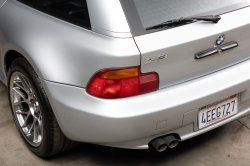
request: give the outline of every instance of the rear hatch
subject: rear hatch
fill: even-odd
[[[213,13],[225,13],[221,15],[221,20],[217,24],[210,22],[201,21],[168,29],[148,32],[145,31],[145,25],[143,25],[144,30],[140,32],[135,27],[131,27],[135,41],[141,53],[141,72],[145,73],[154,71],[158,73],[160,82],[160,88],[162,88],[170,86],[206,75],[239,63],[250,58],[250,10],[246,2],[240,9],[237,1],[238,7],[232,4],[230,9],[221,8]],[[219,37],[219,36],[225,35],[223,44],[234,42],[238,42],[238,47],[228,50],[224,52],[215,54],[202,59],[195,59],[195,55],[203,51],[217,47],[215,43]],[[126,4],[123,3],[124,8],[126,12]],[[131,18],[127,15],[128,20]],[[246,73],[238,73],[242,75]],[[184,16],[187,13],[183,13]],[[163,59],[159,59],[160,56]]]

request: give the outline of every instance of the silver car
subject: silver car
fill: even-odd
[[[0,79],[8,88],[10,106],[15,124],[21,136],[30,150],[38,156],[49,156],[73,148],[79,142],[84,142],[114,147],[134,149],[144,149],[153,148],[160,152],[174,147],[181,142],[216,128],[236,119],[250,112],[250,58],[250,0],[104,0],[0,0]]]

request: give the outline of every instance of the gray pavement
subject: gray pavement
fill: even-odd
[[[86,165],[90,166],[103,165],[111,165],[115,166],[126,165],[139,165],[143,166],[152,165],[197,166],[210,165],[233,166],[250,166],[250,115],[241,118],[219,128],[194,138],[180,143],[180,145],[173,149],[169,149],[162,153],[157,153],[153,151],[145,150],[132,150],[113,148],[94,145],[81,143],[79,146],[69,151],[45,159],[35,156],[27,149],[16,128],[12,119],[11,113],[8,102],[6,87],[0,82],[0,166],[11,165],[16,165],[20,166],[25,165],[51,165],[55,166],[60,165],[70,166],[77,165]]]

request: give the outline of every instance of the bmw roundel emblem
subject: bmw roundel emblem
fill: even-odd
[[[226,37],[224,34],[220,36],[216,39],[215,45],[221,45],[224,41]]]

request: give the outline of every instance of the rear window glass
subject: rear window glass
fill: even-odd
[[[220,15],[224,13],[230,12],[250,5],[250,0],[120,0],[128,20],[130,24],[130,29],[131,27],[133,35],[141,35],[139,34],[149,33],[153,31],[157,31],[158,30],[145,31],[146,28],[169,20],[178,19],[182,17],[198,16],[213,15]]]
[[[196,15],[217,9],[219,9],[228,6],[238,4],[238,3],[246,1],[247,0],[134,0],[135,5],[144,28],[169,20],[176,19],[183,17],[193,16]]]
[[[44,12],[54,16],[72,23],[86,28],[90,28],[90,24],[87,6],[86,0],[19,0],[19,1]]]

